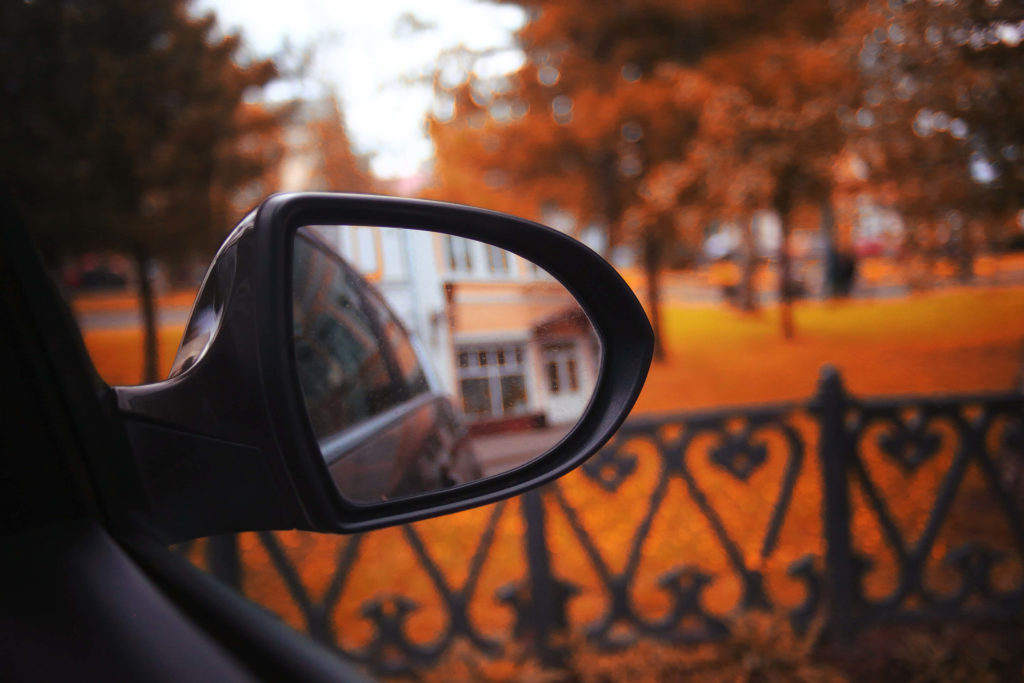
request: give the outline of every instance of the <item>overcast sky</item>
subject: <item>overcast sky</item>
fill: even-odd
[[[494,55],[481,67],[494,74],[517,69],[523,57],[513,46],[513,32],[525,21],[521,9],[470,0],[433,0],[417,3],[406,0],[291,0],[271,3],[264,0],[196,0],[193,7],[196,12],[215,11],[224,30],[241,32],[251,51],[260,56],[275,53],[287,42],[298,49],[313,46],[315,58],[304,83],[279,86],[268,94],[272,98],[299,94],[314,98],[332,87],[342,99],[350,134],[358,151],[373,154],[372,170],[381,177],[411,176],[430,159],[433,150],[424,130],[424,118],[433,103],[430,83],[409,83],[405,77],[432,73],[440,53],[462,45],[474,50],[510,48]]]

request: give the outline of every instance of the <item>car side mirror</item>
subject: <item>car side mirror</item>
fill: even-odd
[[[599,449],[627,415],[642,387],[652,357],[653,333],[639,302],[615,270],[589,248],[564,234],[529,221],[481,209],[421,200],[324,193],[272,195],[240,223],[220,248],[201,287],[169,378],[156,384],[114,389],[145,491],[148,509],[139,512],[170,541],[243,530],[296,528],[319,531],[357,532],[456,511],[518,494],[568,472]]]

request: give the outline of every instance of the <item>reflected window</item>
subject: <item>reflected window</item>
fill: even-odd
[[[494,274],[508,274],[510,269],[509,266],[509,253],[503,249],[490,245],[485,245],[485,249],[487,254],[487,260],[488,270]]]
[[[489,379],[484,378],[464,379],[460,382],[463,397],[464,411],[468,416],[486,416],[492,414],[492,408]]]
[[[444,242],[448,268],[450,272],[467,274],[472,272],[473,265],[470,244],[468,240],[455,236],[445,235]]]
[[[577,369],[577,363],[575,359],[569,359],[567,362],[567,370],[569,386],[570,391],[575,392],[579,390],[579,381]]]
[[[553,397],[557,396],[562,398],[569,399],[579,396],[583,384],[586,380],[582,375],[577,344],[570,342],[558,342],[545,345],[541,351],[543,360],[543,371],[548,394]]]
[[[366,275],[379,275],[381,270],[380,251],[380,233],[376,228],[360,227],[350,227],[350,236],[353,243],[353,248],[352,252],[357,270]]]
[[[525,407],[527,402],[525,379],[523,375],[512,375],[501,377],[501,384],[502,408],[504,413],[515,412],[519,409]]]
[[[464,411],[467,416],[480,419],[516,415],[525,412],[529,406],[529,398],[526,375],[527,369],[523,362],[525,355],[522,344],[498,344],[485,347],[478,346],[456,352],[458,376]]]
[[[547,365],[548,380],[549,390],[551,394],[558,394],[560,390],[559,374],[558,369],[558,364],[555,362],[549,362]]]

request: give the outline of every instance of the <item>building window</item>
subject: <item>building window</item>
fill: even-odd
[[[448,235],[444,237],[447,260],[449,270],[454,273],[468,273],[472,272],[472,259],[470,246],[470,242],[463,238]]]
[[[528,406],[528,397],[523,347],[517,343],[496,345],[477,345],[461,347],[456,351],[457,363],[457,373],[465,414],[472,418],[484,418],[516,415],[525,411]]]
[[[577,367],[577,363],[575,359],[569,359],[567,362],[567,370],[569,386],[570,391],[575,392],[579,391],[579,381]]]
[[[549,382],[549,390],[551,394],[558,394],[560,390],[559,374],[558,369],[558,364],[555,362],[549,362],[547,365],[548,378]]]
[[[509,274],[509,255],[507,251],[498,247],[491,245],[485,245],[487,256],[487,261],[488,269],[491,273],[500,274]]]
[[[489,379],[484,378],[461,379],[464,408],[464,412],[468,415],[479,416],[491,415],[492,407]]]
[[[515,412],[518,408],[527,404],[527,398],[524,375],[509,375],[501,377],[501,386],[502,408],[503,412]]]
[[[361,226],[354,226],[349,229],[353,248],[350,260],[354,262],[358,271],[365,276],[379,276],[381,272],[381,254],[380,235],[377,228]]]

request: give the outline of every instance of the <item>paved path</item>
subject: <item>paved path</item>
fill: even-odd
[[[474,437],[473,447],[483,468],[486,476],[492,476],[512,469],[533,459],[550,449],[567,433],[572,425],[561,425],[535,430],[510,432]]]

